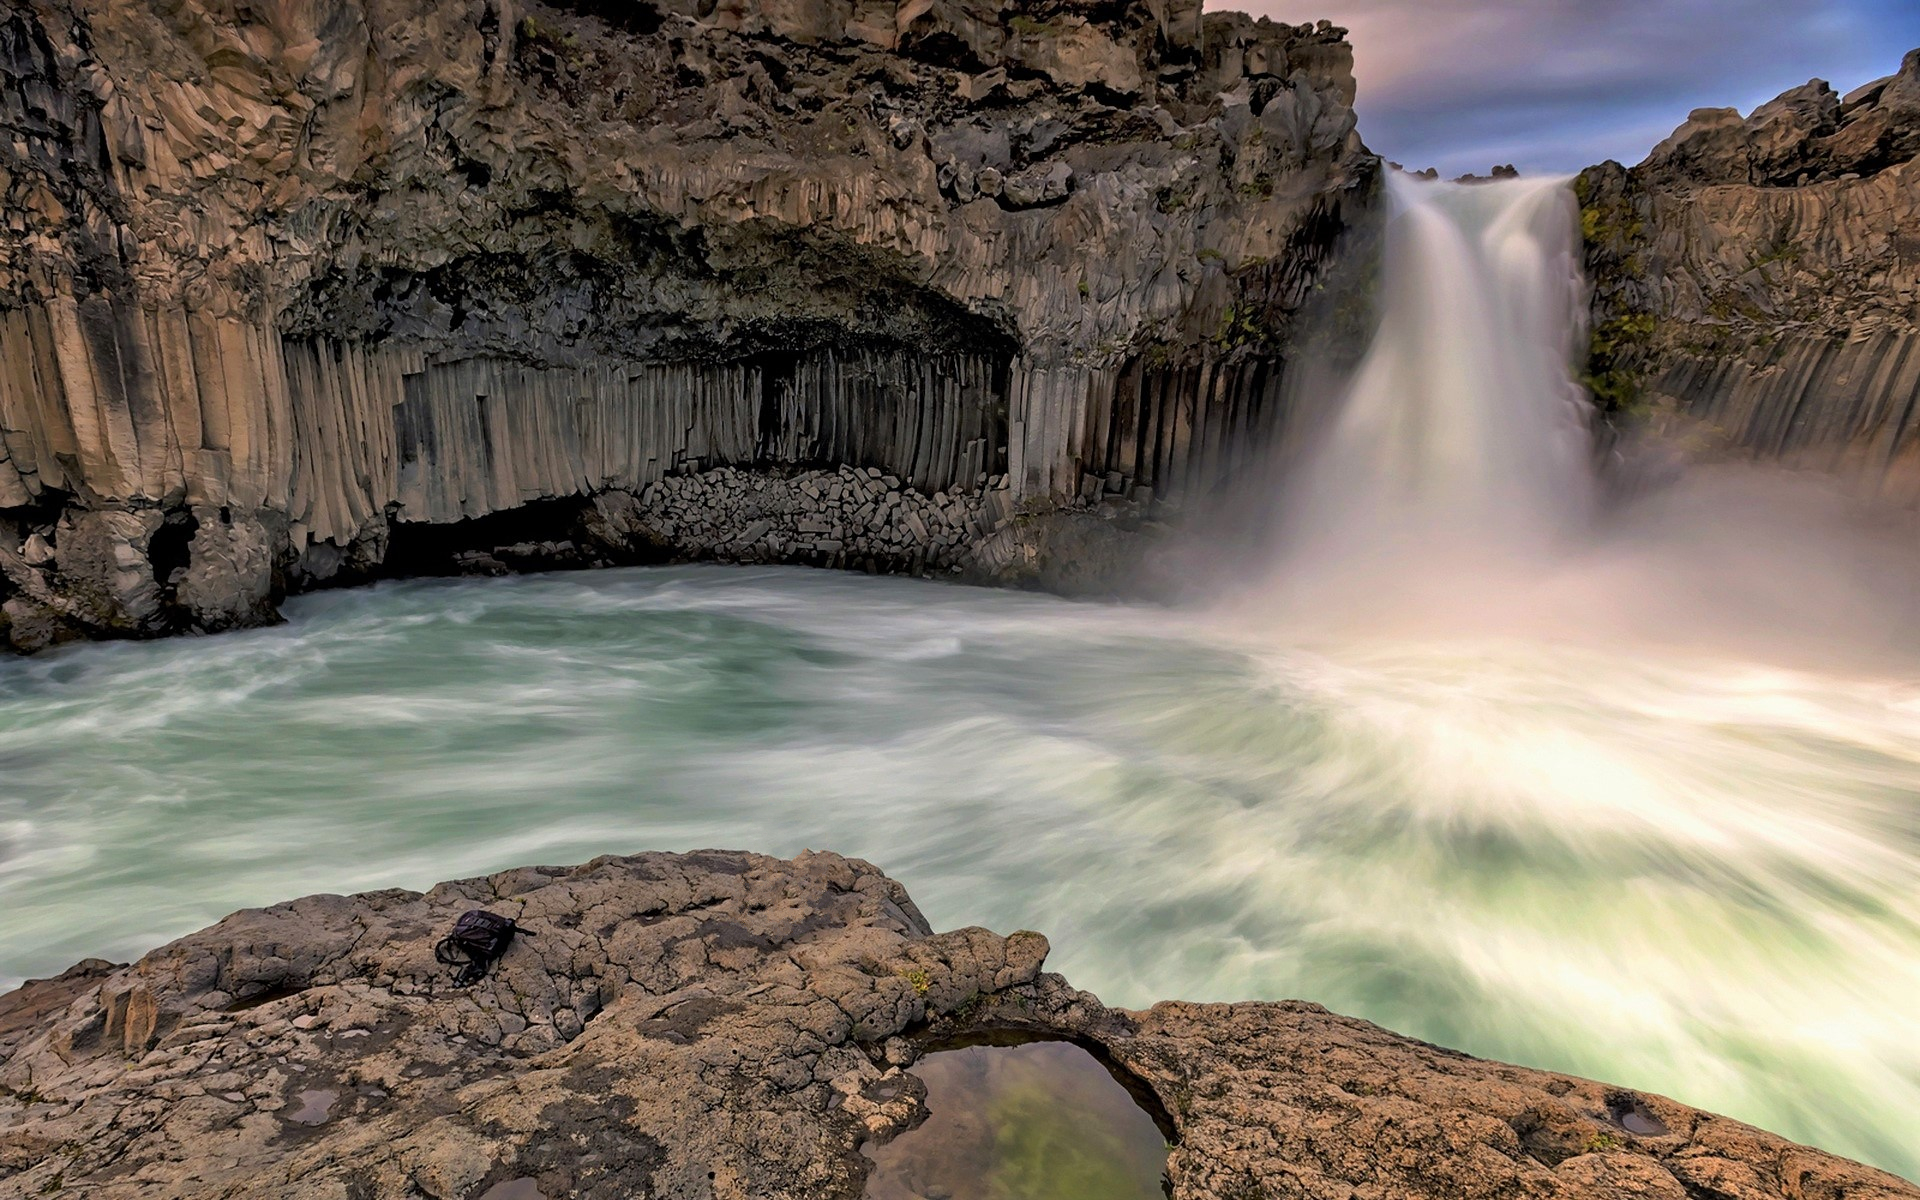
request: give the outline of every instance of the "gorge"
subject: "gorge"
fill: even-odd
[[[586,561],[644,561],[679,554],[1020,575],[1045,548],[1047,524],[981,545],[1017,511],[1041,517],[1103,495],[1144,504],[1205,490],[1254,449],[1273,412],[1285,328],[1378,168],[1355,137],[1349,50],[1336,30],[1201,13],[1198,3],[1037,7],[1031,16],[959,4],[704,5],[510,6],[447,4],[175,5],[149,13],[33,3],[6,21],[5,207],[13,226],[0,267],[0,431],[0,554],[13,644],[260,624],[284,591],[446,566],[424,543],[486,551],[500,540],[486,520],[537,504],[538,543],[572,542]],[[846,465],[893,477],[882,538],[797,528],[786,509],[814,504],[800,471]],[[658,505],[661,480],[749,469],[763,494],[729,527],[694,537]],[[939,509],[938,530],[902,494],[901,483]]]
[[[1912,1197],[1920,1099],[1920,838],[1911,426],[1920,386],[1913,163],[1920,150],[1920,56],[1845,98],[1813,83],[1751,113],[1698,111],[1642,164],[1553,178],[1429,184],[1386,169],[1363,145],[1344,34],[1169,3],[510,3],[29,0],[0,16],[0,634],[26,656],[0,659],[0,907],[0,1157],[0,1194],[519,1197],[861,1195],[879,1146],[929,1117],[918,1059],[968,1036],[1067,1038],[1132,1088],[1164,1135],[1173,1196]],[[472,905],[520,913],[532,933],[472,992],[451,990],[431,943]]]
[[[0,30],[0,210],[0,641],[24,651],[77,637],[137,637],[268,623],[286,594],[380,577],[699,559],[805,563],[1109,593],[1166,590],[1133,534],[1215,500],[1270,457],[1307,367],[1360,332],[1378,223],[1382,172],[1356,132],[1351,54],[1339,30],[1201,12],[1197,3],[1036,6],[1031,13],[959,3],[579,6],[328,2],[264,8],[198,0],[144,13],[45,2],[14,6]],[[1688,448],[1836,470],[1905,496],[1916,372],[1914,167],[1920,60],[1843,98],[1816,80],[1753,113],[1703,109],[1639,167],[1599,166],[1576,179],[1594,294],[1589,382],[1609,425]]]

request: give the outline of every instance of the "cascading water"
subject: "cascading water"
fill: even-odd
[[[1378,331],[1287,496],[1289,550],[1305,561],[1383,559],[1402,567],[1409,556],[1525,559],[1547,550],[1585,522],[1592,493],[1585,397],[1571,374],[1577,348],[1584,339],[1586,292],[1580,261],[1577,205],[1564,181],[1552,179],[1440,185],[1395,177],[1388,185],[1390,212],[1380,270]]]
[[[1363,356],[1344,376],[1307,378],[1294,400],[1302,426],[1289,441],[1278,491],[1278,546],[1252,585],[1227,594],[1215,608],[1222,621],[1294,643],[1334,628],[1371,637],[1490,635],[1639,644],[1826,665],[1913,661],[1911,629],[1920,621],[1920,568],[1911,549],[1910,519],[1859,511],[1827,481],[1724,464],[1685,471],[1663,488],[1602,505],[1592,435],[1592,406],[1574,372],[1586,342],[1588,289],[1583,275],[1577,201],[1564,179],[1445,184],[1395,176],[1388,183],[1388,214],[1373,293],[1376,322]]]

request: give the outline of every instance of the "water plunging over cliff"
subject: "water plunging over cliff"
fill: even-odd
[[[0,981],[104,952],[127,956],[233,909],[303,890],[384,886],[638,847],[831,847],[890,864],[939,924],[1042,928],[1059,938],[1055,964],[1114,1000],[1304,996],[1442,1044],[1673,1094],[1910,1173],[1920,1171],[1903,1115],[1920,1108],[1920,824],[1920,702],[1908,681],[1917,583],[1911,533],[1861,526],[1825,492],[1703,472],[1628,504],[1597,505],[1569,360],[1581,326],[1569,199],[1556,183],[1395,189],[1378,330],[1287,495],[1288,551],[1239,611],[1165,612],[833,574],[679,569],[393,586],[303,598],[291,625],[198,644],[103,646],[0,666]]]
[[[1610,479],[1603,503],[1589,400],[1574,368],[1587,343],[1588,286],[1582,271],[1579,209],[1571,187],[1559,178],[1447,185],[1397,177],[1389,181],[1387,224],[1370,291],[1375,324],[1363,354],[1345,374],[1302,372],[1293,401],[1300,426],[1287,445],[1278,490],[1255,498],[1257,508],[1278,507],[1277,548],[1253,584],[1220,600],[1216,610],[1227,623],[1257,627],[1290,644],[1328,630],[1371,637],[1496,635],[1731,651],[1735,656],[1820,663],[1908,661],[1911,623],[1920,618],[1920,566],[1911,550],[1911,518],[1864,508],[1829,479],[1734,463],[1681,465],[1670,450],[1645,487],[1625,486],[1638,467]]]
[[[1558,179],[1471,184],[1432,184],[1396,178],[1389,183],[1390,212],[1376,298],[1379,320],[1376,336],[1288,493],[1290,551],[1308,558],[1401,558],[1439,553],[1512,558],[1539,554],[1574,530],[1587,514],[1592,489],[1585,398],[1572,373],[1577,348],[1584,341],[1586,293],[1580,266],[1578,212],[1572,192]]]

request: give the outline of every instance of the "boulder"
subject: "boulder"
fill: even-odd
[[[210,631],[267,624],[275,619],[274,600],[275,587],[271,536],[264,522],[257,517],[233,515],[229,510],[195,509],[197,527],[189,543],[187,563],[175,590],[175,604],[197,628]]]
[[[1064,161],[1037,164],[1007,177],[1002,185],[1001,198],[1003,205],[1010,209],[1024,209],[1059,203],[1071,194],[1074,178],[1072,168]]]
[[[782,860],[739,852],[601,858],[580,867],[527,867],[416,892],[311,897],[237,914],[120,968],[93,961],[0,998],[0,1191],[130,1198],[592,1196],[857,1198],[870,1162],[860,1151],[922,1121],[925,1093],[909,1072],[922,1053],[961,1038],[1066,1037],[1092,1049],[1150,1105],[1171,1136],[1168,1172],[1175,1200],[1366,1195],[1391,1200],[1438,1197],[1813,1196],[1914,1200],[1920,1190],[1895,1178],[1651,1094],[1459,1055],[1308,1004],[1162,1004],[1141,1012],[1113,1009],[1043,969],[1050,945],[1039,933],[933,932],[904,889],[870,864],[823,853]],[[462,914],[481,907],[525,929],[477,984],[459,988],[433,947]]]

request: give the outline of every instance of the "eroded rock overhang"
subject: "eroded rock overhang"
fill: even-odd
[[[924,537],[889,559],[887,536],[912,526],[862,528],[866,565],[1004,570],[1018,550],[974,554],[1014,513],[1096,502],[1167,503],[1213,486],[1254,453],[1277,408],[1291,322],[1375,175],[1354,131],[1352,57],[1341,30],[1204,14],[1196,3],[533,4],[327,0],[266,8],[209,0],[154,7],[32,0],[0,21],[0,541],[9,637],[27,646],[69,634],[130,635],[259,623],[285,591],[413,568],[387,559],[395,526],[466,523],[542,501],[611,496],[642,533],[579,553],[584,561],[627,561],[661,553],[855,564],[841,536],[801,538],[799,510],[773,512],[763,541],[739,544],[755,517],[698,545],[663,535],[648,498],[660,481],[733,466],[776,477],[845,466],[880,472],[925,499],[976,506],[945,548]]]

